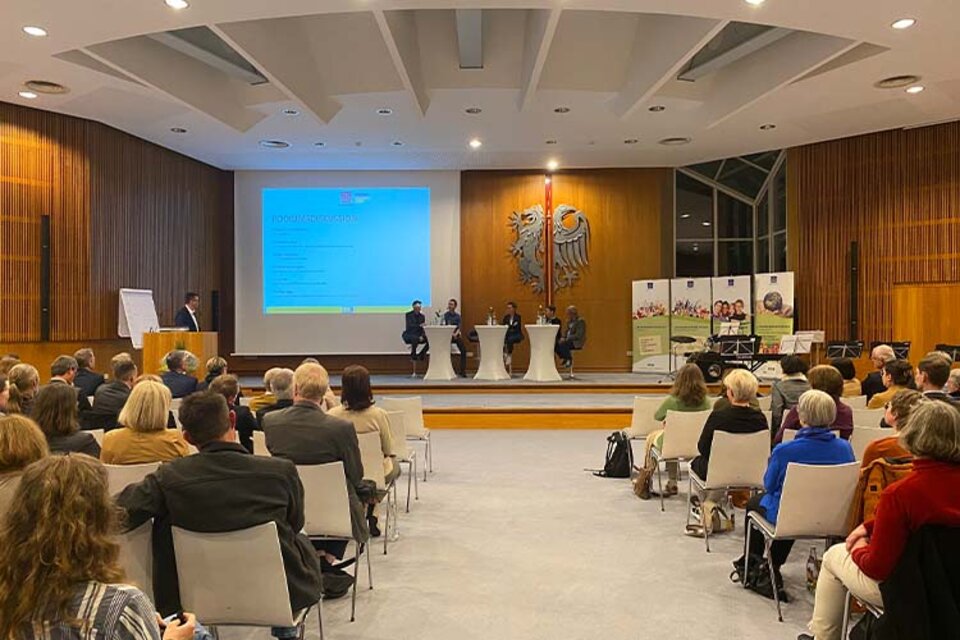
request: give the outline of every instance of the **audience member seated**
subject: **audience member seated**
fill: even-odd
[[[818,390],[811,390],[802,394],[798,403],[798,409],[801,428],[793,441],[777,445],[772,451],[764,479],[764,492],[750,499],[747,504],[747,511],[755,511],[772,524],[776,523],[781,496],[789,462],[816,465],[832,465],[853,462],[855,458],[849,443],[836,437],[830,427],[836,419],[836,401],[830,395]],[[771,557],[766,560],[772,564],[780,600],[785,603],[788,599],[782,589],[782,580],[780,569],[787,559],[793,544],[793,540],[777,540],[772,542]],[[762,558],[764,550],[763,536],[758,533],[750,537],[751,547],[743,552],[751,554],[751,565],[757,567],[755,560]],[[754,590],[772,599],[774,595],[770,584],[768,571],[760,571],[761,577]],[[735,571],[743,578],[744,555],[734,562]]]
[[[55,385],[65,385],[74,391],[74,393],[80,414],[90,411],[92,407],[89,402],[88,396],[82,393],[80,388],[75,385],[74,383],[78,370],[78,363],[74,357],[66,355],[61,355],[56,358],[51,365],[51,377],[48,384]]]
[[[161,383],[146,381],[135,386],[119,415],[118,422],[121,427],[105,434],[100,457],[104,463],[120,465],[164,462],[189,455],[189,449],[179,430],[167,428],[171,397],[169,389]]]
[[[884,423],[894,431],[894,435],[871,442],[865,449],[861,463],[862,468],[866,468],[876,460],[881,458],[896,459],[910,458],[911,454],[901,446],[899,435],[909,418],[913,410],[924,401],[924,396],[919,391],[908,389],[902,389],[895,394],[885,406]]]
[[[730,368],[723,371],[722,373],[718,395],[716,396],[712,406],[712,410],[722,410],[730,407],[731,405],[727,397],[726,378],[731,372],[738,369]],[[750,406],[759,411],[761,410],[758,398],[759,392],[755,397],[750,400]]]
[[[809,627],[814,636],[800,635],[801,639],[840,640],[845,597],[847,590],[860,601],[882,608],[884,604],[879,587],[893,572],[911,535],[926,525],[960,526],[960,460],[960,413],[943,402],[924,402],[914,408],[900,435],[902,446],[915,456],[914,471],[904,479],[888,486],[881,495],[875,518],[860,525],[848,537],[846,542],[831,547],[824,555],[817,583],[814,611]]]
[[[960,368],[955,369],[951,369],[945,389],[950,397],[960,400]]]
[[[926,398],[946,402],[957,408],[957,400],[943,390],[950,376],[952,361],[946,355],[939,352],[935,352],[924,357],[919,363],[917,368],[916,383],[918,388]]]
[[[567,321],[567,328],[564,335],[555,346],[555,352],[561,360],[562,367],[570,367],[572,363],[572,351],[582,349],[584,345],[586,337],[586,325],[584,320],[580,318],[577,309],[572,305],[567,307],[566,311]]]
[[[458,303],[456,299],[450,298],[447,304],[447,310],[443,315],[443,324],[449,326],[455,327],[451,337],[451,344],[455,344],[459,350],[460,370],[459,375],[466,378],[466,366],[467,350],[463,339],[462,330],[462,319],[461,314],[457,311]]]
[[[293,385],[294,371],[287,368],[274,368],[270,381],[270,385],[274,398],[274,402],[269,405],[264,406],[256,411],[256,418],[258,426],[262,431],[264,416],[274,411],[285,409],[293,405]]]
[[[208,532],[235,531],[272,521],[276,524],[292,610],[297,611],[317,603],[321,595],[321,578],[314,551],[308,539],[300,532],[305,524],[303,487],[294,465],[287,460],[251,455],[236,442],[236,434],[224,396],[209,392],[191,394],[181,403],[180,414],[185,439],[199,449],[199,453],[164,464],[140,483],[127,487],[117,498],[118,505],[126,512],[128,528],[132,529],[154,518],[154,591],[157,607],[164,616],[181,610],[170,528],[174,525],[191,531]],[[277,638],[297,637],[296,630],[276,627],[273,632]]]
[[[838,430],[842,439],[849,440],[853,432],[853,413],[851,408],[840,400],[843,387],[843,381],[841,373],[831,365],[819,365],[810,369],[807,377],[812,389],[823,391],[835,399],[836,405],[836,417],[834,422],[830,425],[831,429]],[[800,426],[797,408],[793,407],[786,415],[774,439],[775,444],[782,442],[786,430],[798,430]]]
[[[885,364],[896,359],[895,351],[888,345],[878,345],[871,351],[871,360],[876,370],[867,375],[862,382],[862,395],[865,395],[868,404],[875,394],[883,392],[886,388],[883,382],[883,372]]]
[[[686,364],[680,368],[669,394],[654,413],[654,419],[663,422],[669,410],[686,412],[707,411],[711,409],[711,402],[707,397],[708,391],[703,375],[699,367],[693,364]],[[656,465],[651,455],[651,451],[655,446],[658,450],[662,447],[663,429],[648,433],[645,443],[644,465],[637,480],[639,497],[648,500],[651,494],[650,487],[653,474],[656,470]],[[664,490],[665,495],[674,495],[678,492],[677,485],[679,470],[677,463],[667,463],[668,483]]]
[[[0,417],[0,523],[2,523],[7,511],[13,503],[13,496],[25,468],[32,463],[50,454],[46,439],[39,427],[29,418],[21,415]]]
[[[79,430],[79,422],[75,388],[64,384],[47,384],[42,387],[37,394],[32,410],[31,416],[43,432],[47,440],[51,453],[62,454],[73,452],[82,453],[95,457],[99,457],[101,449],[93,435],[89,432]]]
[[[206,390],[214,379],[219,376],[227,373],[228,362],[222,357],[216,356],[208,359],[205,365],[206,375],[204,379],[198,383],[197,390],[200,391]]]
[[[505,361],[509,366],[512,362],[512,354],[515,345],[524,340],[522,318],[518,311],[515,303],[511,301],[506,304],[506,314],[500,323],[507,326],[507,329],[504,340],[504,348],[506,355]]]
[[[250,410],[257,413],[264,408],[274,404],[277,400],[272,391],[271,381],[274,374],[282,368],[274,367],[267,370],[263,377],[263,382],[264,392],[250,398],[249,406]]]
[[[157,614],[147,596],[137,588],[123,583],[124,573],[118,562],[119,549],[114,536],[118,528],[117,510],[108,492],[107,473],[99,462],[88,457],[71,455],[42,459],[26,469],[14,497],[17,507],[9,512],[6,526],[0,529],[0,621],[0,638],[20,639],[161,640],[161,630]],[[162,629],[162,640],[193,640],[196,624],[195,615],[187,613],[185,625],[175,620]]]
[[[166,355],[165,362],[168,370],[162,374],[161,378],[163,382],[171,391],[173,398],[183,398],[197,390],[198,380],[187,373],[187,352],[179,350],[175,350]]]
[[[9,387],[9,397],[7,401],[6,414],[17,414],[30,415],[35,397],[39,389],[39,371],[31,365],[24,363],[18,363],[11,368],[7,376]]]
[[[94,408],[88,415],[89,420],[86,421],[90,428],[103,428],[106,432],[118,427],[118,419],[121,411],[126,403],[137,376],[137,368],[133,360],[113,360],[111,380],[101,385],[94,395]]]
[[[800,396],[811,388],[806,376],[808,365],[802,358],[796,355],[787,355],[780,361],[783,377],[771,385],[771,431],[775,434],[781,425],[785,414],[796,405]]]
[[[253,432],[259,428],[255,417],[249,408],[240,404],[241,391],[237,375],[225,374],[214,379],[210,384],[209,390],[224,397],[230,410],[234,414],[235,428],[238,434],[240,443],[248,452],[253,453]]]
[[[264,430],[267,448],[273,456],[289,460],[298,465],[324,464],[339,461],[343,462],[350,501],[354,537],[364,543],[369,536],[365,521],[365,509],[359,495],[364,495],[364,503],[369,501],[363,481],[363,470],[356,431],[350,422],[326,414],[322,408],[324,397],[329,387],[329,376],[320,364],[307,363],[299,366],[294,374],[294,406],[267,414],[264,418]],[[331,564],[345,555],[346,542],[323,542],[318,545],[325,555],[324,560]]]
[[[410,357],[414,360],[423,360],[429,349],[429,345],[424,331],[425,319],[424,314],[421,312],[422,304],[420,300],[414,300],[410,311],[406,312],[405,317],[405,328],[401,336],[404,343],[411,347]],[[417,349],[419,345],[423,345],[419,352]]]
[[[829,363],[839,371],[843,379],[843,388],[842,397],[855,397],[863,395],[861,382],[856,377],[856,370],[852,359],[848,358],[834,358]]]
[[[883,365],[882,380],[887,390],[875,393],[868,403],[868,408],[873,409],[883,408],[898,390],[914,387],[913,370],[909,362],[905,360],[892,360]]]
[[[81,394],[88,397],[95,395],[97,388],[105,382],[104,375],[98,373],[94,370],[96,365],[95,355],[92,349],[84,347],[75,352],[74,357],[78,364],[78,369],[74,381],[74,385],[80,389]]]
[[[16,365],[20,363],[20,360],[18,355],[10,353],[11,354],[6,354],[0,357],[0,374],[4,375],[8,375],[11,369]]]
[[[384,410],[374,405],[373,394],[371,389],[369,372],[364,366],[352,365],[343,370],[341,394],[343,404],[330,410],[328,416],[344,419],[352,423],[357,434],[375,433],[379,435],[383,457],[384,474],[388,485],[400,475],[400,465],[393,462],[395,457],[390,430],[389,418]],[[375,537],[379,536],[378,519],[374,512],[374,505],[368,505],[367,518],[370,533]]]
[[[0,416],[7,414],[7,404],[10,394],[10,387],[6,374],[0,374]]]
[[[333,408],[341,404],[340,400],[336,395],[328,383],[328,387],[323,399],[323,403],[322,407],[324,411],[328,411]],[[300,364],[315,364],[320,366],[329,381],[329,375],[327,371],[316,358],[308,357],[303,360]]]

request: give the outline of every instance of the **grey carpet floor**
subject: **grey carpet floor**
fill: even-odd
[[[812,598],[805,590],[804,563],[810,545],[797,545],[783,574],[793,602],[784,605],[785,623],[778,623],[773,603],[729,582],[730,561],[739,555],[742,543],[742,513],[737,513],[737,533],[715,537],[712,554],[705,552],[702,540],[682,536],[682,498],[668,499],[666,513],[660,513],[658,502],[635,499],[627,480],[595,478],[582,469],[602,465],[604,434],[596,431],[435,431],[435,472],[420,487],[420,499],[400,521],[401,536],[386,555],[374,544],[374,591],[368,590],[365,575],[360,578],[357,622],[349,623],[349,598],[324,604],[326,637],[335,640],[567,639],[571,640],[696,639],[751,640],[792,639],[803,630],[812,610]],[[223,629],[223,640],[268,640],[266,630]],[[312,640],[318,637],[314,615],[307,636]]]

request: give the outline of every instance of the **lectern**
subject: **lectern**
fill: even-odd
[[[199,364],[198,369],[191,374],[201,380],[205,375],[204,364],[207,359],[218,355],[218,333],[212,332],[168,331],[170,332],[143,333],[143,373],[150,373],[157,374],[161,373],[163,365],[163,359],[168,352],[178,349],[189,351],[197,357]]]

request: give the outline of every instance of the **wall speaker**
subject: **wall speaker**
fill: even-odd
[[[850,259],[849,282],[850,299],[849,302],[849,340],[859,340],[858,310],[858,296],[859,266],[858,245],[858,241],[852,241],[850,245]]]
[[[41,308],[40,327],[41,341],[50,341],[50,260],[51,256],[50,243],[50,215],[42,215],[40,219],[41,238],[40,265],[40,300]]]
[[[217,332],[220,330],[220,295],[218,290],[212,290],[211,293],[210,306],[211,328],[210,330]]]

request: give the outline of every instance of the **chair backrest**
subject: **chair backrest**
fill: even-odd
[[[338,462],[315,465],[298,465],[297,470],[304,488],[305,496],[304,508],[305,514],[304,532],[309,536],[353,539],[349,497],[346,484],[346,478],[343,463]]]
[[[730,486],[745,487],[763,487],[763,481],[770,453],[770,433],[765,430],[749,434],[738,434],[721,431],[714,432],[708,468],[707,481],[707,488]]]
[[[680,458],[691,459],[699,454],[697,444],[705,422],[711,411],[682,412],[669,410],[664,423],[664,434],[661,452],[664,458]]]
[[[419,396],[406,398],[390,397],[383,397],[379,403],[382,408],[387,411],[401,411],[404,415],[406,437],[417,438],[427,435],[427,430],[424,423],[423,415],[422,398]]]
[[[654,396],[646,395],[644,396],[635,396],[633,400],[633,407],[631,423],[627,430],[627,435],[634,438],[647,436],[649,433],[662,428],[662,421],[654,420],[654,414],[663,401],[663,396]]]
[[[855,426],[852,434],[850,438],[850,443],[857,460],[862,460],[865,451],[869,444],[877,440],[896,435],[892,429],[873,428],[869,427]]]
[[[102,445],[103,440],[105,435],[105,429],[94,429],[88,431],[94,438],[98,444],[98,445]]]
[[[378,489],[386,489],[383,460],[384,456],[382,449],[380,435],[374,431],[370,433],[358,434],[358,440],[361,457],[361,461],[364,471],[364,478],[374,481]]]
[[[405,424],[403,412],[397,411],[384,411],[387,415],[390,430],[393,449],[393,454],[400,460],[410,460],[410,448],[406,440]]]
[[[116,465],[110,464],[104,465],[106,469],[108,478],[108,488],[111,496],[119,493],[128,486],[140,482],[148,475],[156,471],[161,466],[159,462],[128,465]]]
[[[771,410],[772,398],[771,396],[764,396],[758,398],[759,406],[761,410],[766,411]]]
[[[181,601],[184,610],[192,612],[207,625],[294,626],[284,566],[275,522],[271,521],[248,529],[219,533],[198,533],[172,526],[172,532]]]
[[[174,398],[171,402],[170,411],[174,418],[175,423],[177,429],[182,430],[182,425],[179,418],[179,409],[182,403],[183,398]]]
[[[770,410],[762,410],[761,413],[765,416],[768,426],[772,427],[772,411]]]
[[[242,406],[249,406],[252,398],[249,396],[241,395],[239,403]]]
[[[264,431],[256,430],[253,433],[253,439],[254,455],[263,456],[271,456],[271,454],[267,448]]]
[[[119,547],[119,554],[118,561],[126,576],[126,582],[137,587],[153,602],[153,575],[152,532],[153,520],[151,519],[134,529],[119,535],[117,540]]]
[[[853,422],[854,426],[858,426],[878,428],[885,414],[885,410],[881,408],[877,409],[864,409],[852,408],[853,418]]]
[[[854,396],[841,397],[840,401],[846,404],[853,409],[866,409],[867,404],[867,400],[865,395],[860,395]]]
[[[860,465],[856,462],[838,465],[811,465],[790,462],[787,468],[776,524],[777,537],[828,536],[844,537],[849,533],[847,522],[850,509],[859,478]]]
[[[786,429],[782,438],[781,443],[786,443],[794,440],[799,430],[800,429]],[[833,429],[832,432],[836,437],[840,437],[840,429]]]

